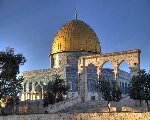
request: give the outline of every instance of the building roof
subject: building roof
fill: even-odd
[[[96,34],[92,28],[88,25],[82,21],[77,19],[69,22],[62,26],[55,36],[52,45],[52,49],[51,54],[59,53],[59,52],[82,51],[88,51],[100,53],[101,52],[100,47],[100,43],[98,38]]]

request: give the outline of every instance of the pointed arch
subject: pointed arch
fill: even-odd
[[[130,70],[131,65],[129,64],[131,63],[126,60],[121,60],[118,65],[117,68],[118,70],[120,66],[123,62],[124,62],[128,64]]]
[[[103,68],[104,65],[108,63],[112,65],[112,69],[114,69],[114,66],[112,62],[108,60],[106,61],[104,61],[100,66],[100,68]]]
[[[35,88],[38,84],[38,82],[35,82],[34,84]]]
[[[29,92],[33,91],[32,90],[32,82],[30,82],[29,85]]]
[[[129,62],[125,60],[121,60],[119,63],[118,68],[118,83],[120,88],[122,92],[122,94],[126,95],[127,93],[130,81],[130,66]],[[122,67],[124,68],[121,68]]]
[[[90,63],[89,65],[88,63],[87,72],[91,72],[93,74],[97,73],[97,66],[94,64]]]
[[[96,65],[91,63],[89,65],[88,63],[88,68],[96,68]]]
[[[103,63],[101,67],[101,78],[105,78],[107,80],[112,81],[110,80],[115,80],[114,70],[114,66],[110,61],[107,61],[103,62]],[[107,65],[105,64],[109,64],[109,66],[104,67],[104,65]]]
[[[27,81],[26,83],[25,81],[24,86],[24,92],[26,92]]]
[[[40,84],[38,84],[35,89],[35,91],[40,92],[42,92],[42,88]]]

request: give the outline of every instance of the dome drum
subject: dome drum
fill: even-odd
[[[51,57],[50,63],[51,61],[51,68],[55,68],[66,67],[72,67],[77,69],[78,64],[77,59],[82,56],[95,54],[93,52],[83,51],[75,51],[73,52],[64,52],[60,53],[62,52],[55,54],[51,54],[50,59]]]

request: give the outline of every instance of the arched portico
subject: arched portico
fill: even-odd
[[[46,88],[46,83],[38,82],[28,82],[30,81],[23,83],[24,94],[23,99],[24,100],[30,99],[31,100],[43,99],[45,90]]]
[[[95,65],[97,68],[97,74],[100,79],[101,74],[101,70],[103,65],[107,62],[110,62],[113,66],[114,70],[115,80],[119,79],[118,78],[118,68],[120,64],[124,61],[125,61],[129,64],[130,70],[131,79],[134,75],[138,75],[138,73],[140,69],[140,51],[139,49],[135,49],[135,50],[124,51],[120,52],[109,53],[103,54],[96,54],[87,56],[83,56],[78,59],[78,74],[80,74],[79,78],[82,84],[81,86],[80,93],[84,99],[87,91],[85,86],[87,81],[86,68],[91,64]]]

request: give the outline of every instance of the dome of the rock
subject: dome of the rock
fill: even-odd
[[[100,47],[100,43],[98,38],[96,34],[92,28],[88,25],[82,21],[80,20],[73,20],[69,22],[62,26],[55,36],[52,45],[52,49],[51,54],[59,53],[63,52],[80,51],[87,51],[99,53],[101,52]]]

